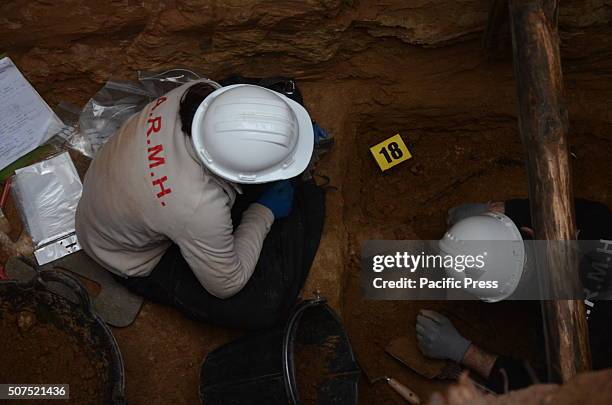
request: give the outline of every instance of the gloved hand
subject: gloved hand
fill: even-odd
[[[317,145],[323,141],[328,140],[330,137],[328,133],[324,128],[320,127],[317,123],[313,121],[312,124],[313,125],[314,141],[315,145]]]
[[[286,217],[290,214],[293,202],[294,188],[288,180],[282,180],[270,184],[260,197],[258,203],[265,206],[271,210],[275,218],[278,219]]]
[[[467,203],[454,207],[448,210],[447,223],[448,226],[451,226],[463,219],[481,214],[487,212],[489,209],[489,204],[485,203]]]
[[[418,344],[419,348],[426,356],[439,359],[448,359],[460,363],[464,356],[471,342],[460,335],[449,319],[434,311],[428,310],[421,310],[418,315],[416,327]]]

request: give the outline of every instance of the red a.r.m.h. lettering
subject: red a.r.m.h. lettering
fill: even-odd
[[[173,191],[169,188],[164,187],[164,183],[168,180],[167,176],[163,176],[163,177],[153,180],[152,183],[155,186],[159,186],[160,190],[161,191],[156,194],[157,198],[160,198],[166,195],[171,193]]]
[[[162,119],[160,115],[159,117],[151,118],[147,120],[148,125],[147,132],[147,137],[151,135],[150,134],[154,132],[156,133],[160,131],[162,126]]]
[[[156,100],[156,101],[155,105],[152,107],[151,112],[153,111],[160,105],[168,99],[164,96],[161,97]]]
[[[149,168],[153,168],[164,164],[165,162],[165,158],[160,156],[156,156],[160,153],[163,152],[163,145],[156,145],[148,148],[148,152]]]

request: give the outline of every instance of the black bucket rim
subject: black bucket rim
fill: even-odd
[[[348,343],[350,358],[356,365],[356,359],[347,333],[340,318],[327,304],[327,299],[317,295],[315,298],[302,301],[297,307],[288,321],[285,327],[284,332],[282,352],[282,366],[283,378],[286,393],[291,405],[301,405],[298,395],[297,382],[295,376],[295,371],[292,365],[293,361],[293,357],[289,350],[291,343],[291,339],[303,314],[306,310],[316,306],[323,306],[331,317],[341,326],[343,337]],[[358,388],[355,384],[355,398],[357,398]],[[361,372],[356,368],[356,374]]]
[[[29,280],[25,281],[19,280],[0,280],[0,286],[13,286],[23,291],[44,291],[54,295],[74,305],[84,313],[92,322],[97,324],[108,338],[112,348],[111,355],[116,364],[119,369],[118,378],[115,379],[113,386],[113,396],[114,404],[126,404],[125,391],[125,368],[123,358],[117,342],[111,330],[104,320],[94,311],[91,299],[87,291],[80,281],[73,276],[56,270],[39,271]],[[65,285],[76,297],[78,302],[75,302],[63,295],[49,289],[46,285],[50,282],[54,282]]]

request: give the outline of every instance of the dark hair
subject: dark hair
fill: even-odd
[[[191,136],[192,122],[197,109],[206,97],[216,89],[207,83],[197,83],[190,87],[183,96],[180,103],[179,114],[182,126],[181,125],[182,130],[187,136]]]
[[[519,231],[524,241],[525,240],[534,240],[534,238],[533,233],[528,232],[528,231],[522,229],[522,227]]]

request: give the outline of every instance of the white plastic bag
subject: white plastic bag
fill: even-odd
[[[16,170],[13,182],[13,194],[19,208],[26,229],[32,239],[35,249],[75,233],[75,217],[77,205],[82,193],[82,184],[69,154],[65,152],[58,155],[26,167]]]

